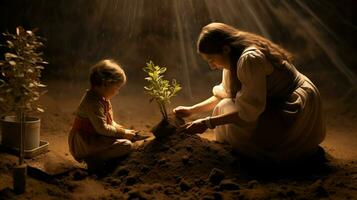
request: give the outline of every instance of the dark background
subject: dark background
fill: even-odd
[[[20,25],[28,29],[38,28],[37,35],[46,38],[44,53],[46,58],[50,63],[43,72],[43,79],[59,79],[75,81],[86,80],[89,66],[103,58],[113,58],[119,61],[125,69],[131,82],[142,84],[145,75],[141,69],[147,61],[152,60],[156,63],[168,67],[167,77],[174,77],[185,86],[193,87],[198,80],[211,83],[219,82],[220,74],[212,72],[196,53],[195,42],[202,26],[214,21],[224,22],[245,30],[257,33],[267,37],[286,48],[295,54],[295,64],[302,72],[309,75],[320,87],[325,88],[327,80],[329,88],[349,88],[357,83],[355,78],[357,71],[356,65],[357,25],[354,20],[357,8],[355,0],[319,0],[315,1],[299,0],[289,1],[267,0],[243,0],[239,1],[229,0],[146,0],[59,0],[55,1],[41,0],[0,0],[0,32],[14,32],[16,26]],[[2,47],[1,55],[6,51]]]

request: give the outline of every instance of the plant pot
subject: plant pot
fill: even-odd
[[[2,137],[1,140],[1,144],[5,147],[15,149],[19,149],[20,145],[21,123],[16,121],[16,117],[14,116],[6,116],[2,118],[1,117],[0,123],[1,121],[1,133]],[[31,151],[31,150],[39,148],[40,144],[40,120],[39,118],[31,117],[26,117],[24,127],[25,132],[24,141],[24,150],[27,151]]]

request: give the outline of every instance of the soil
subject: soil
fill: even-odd
[[[357,126],[355,122],[357,118],[356,91],[351,91],[342,98],[323,98],[327,123],[327,137],[321,145],[322,149],[320,153],[307,162],[288,166],[264,166],[250,162],[246,159],[236,154],[229,146],[215,142],[213,133],[209,130],[200,135],[170,134],[164,139],[156,140],[154,136],[140,142],[135,142],[138,149],[127,157],[115,161],[107,168],[96,174],[88,173],[83,163],[75,163],[68,150],[67,135],[74,117],[73,113],[86,87],[76,83],[56,81],[47,81],[49,92],[40,99],[46,110],[42,115],[41,139],[50,142],[50,152],[33,159],[28,159],[27,162],[43,160],[52,156],[57,156],[73,164],[73,168],[65,173],[45,179],[28,176],[26,193],[19,195],[14,194],[12,183],[12,171],[17,162],[17,157],[12,155],[0,152],[0,199],[357,199]],[[149,134],[154,127],[161,119],[160,113],[155,104],[150,104],[138,85],[124,88],[112,101],[116,121],[129,128],[133,128]],[[202,86],[200,90],[193,88],[194,98],[190,100],[182,96],[175,97],[168,110],[178,105],[188,105],[208,97],[209,93],[201,92],[210,90],[208,86]],[[205,115],[188,118],[188,121]]]
[[[155,139],[160,140],[166,140],[166,138],[177,132],[180,126],[184,125],[185,122],[184,119],[176,117],[175,115],[171,114],[167,118],[162,119],[158,124],[151,129],[151,133],[155,136]]]

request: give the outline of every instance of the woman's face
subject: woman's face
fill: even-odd
[[[224,54],[226,53],[220,54],[210,54],[200,53],[201,57],[207,62],[212,70],[220,69],[218,70],[229,69],[230,67],[230,59],[229,54]]]

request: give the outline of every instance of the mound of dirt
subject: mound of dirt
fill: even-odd
[[[106,176],[103,180],[109,187],[118,188],[129,199],[171,198],[214,199],[233,199],[238,197],[244,199],[288,198],[309,197],[316,195],[330,196],[324,187],[322,180],[314,185],[314,180],[307,183],[306,187],[313,188],[310,193],[306,193],[305,189],[293,185],[294,183],[285,184],[281,187],[277,187],[273,185],[266,186],[266,183],[271,182],[280,181],[280,179],[295,180],[302,177],[320,177],[332,172],[329,167],[325,162],[318,165],[307,164],[307,168],[293,167],[285,170],[277,169],[266,166],[261,166],[250,163],[247,164],[248,160],[236,155],[228,145],[222,144],[204,139],[197,135],[190,135],[183,133],[175,133],[163,140],[151,139],[146,141],[134,152],[119,163],[113,172]]]
[[[211,191],[220,190],[210,196],[222,196],[221,191],[225,190],[236,191],[239,189],[239,185],[234,179],[239,175],[237,158],[232,154],[227,146],[203,139],[196,135],[188,135],[183,133],[181,134],[174,134],[165,140],[157,140],[155,139],[144,142],[137,151],[132,154],[119,164],[121,165],[110,175],[121,181],[122,191],[128,190],[129,196],[139,196],[145,193],[146,197],[150,198],[150,195],[161,196],[167,195],[172,196],[182,197],[182,191],[188,196],[197,198],[210,193]]]
[[[91,174],[83,168],[79,168],[67,174],[61,175],[48,183],[29,177],[28,192],[19,198],[13,192],[12,188],[11,170],[17,162],[16,157],[7,158],[8,154],[0,154],[0,194],[0,198],[41,199],[322,199],[354,199],[357,195],[357,161],[353,160],[340,160],[336,158],[327,157],[328,161],[318,157],[313,158],[309,162],[294,166],[276,167],[271,167],[254,164],[234,152],[229,146],[205,139],[198,135],[190,135],[183,133],[168,132],[164,134],[168,136],[161,139],[150,138],[142,143],[137,150],[128,156],[112,163],[111,170],[103,174]],[[67,157],[66,150],[67,138],[64,134],[68,133],[72,116],[68,109],[64,109],[63,104],[67,108],[74,108],[76,100],[70,101],[66,105],[65,101],[60,101],[62,106],[55,106],[59,103],[50,98],[44,99],[45,103],[53,106],[48,106],[43,116],[44,129],[43,134],[52,140],[53,151]],[[346,105],[354,106],[354,95],[350,95],[346,99]],[[134,117],[130,124],[139,124],[143,122]],[[337,118],[336,124],[343,124],[342,118]],[[143,112],[142,107],[138,107],[137,113]],[[150,111],[144,110],[147,116],[151,115]],[[157,119],[144,122],[150,124]],[[154,129],[159,131],[160,136],[161,129]]]

